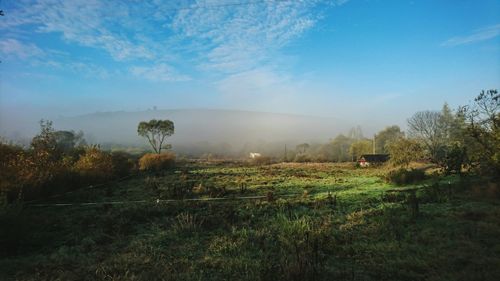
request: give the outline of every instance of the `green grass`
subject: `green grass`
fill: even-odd
[[[382,169],[355,169],[348,165],[326,164],[278,164],[267,166],[186,166],[160,175],[138,176],[129,180],[100,188],[86,189],[42,202],[99,202],[145,200],[149,202],[135,204],[55,207],[13,206],[1,210],[0,219],[1,226],[0,280],[500,280],[500,202],[496,186],[472,180],[464,182],[455,177],[436,177],[411,186],[397,187],[384,182]],[[264,195],[273,194],[274,200],[258,199],[254,200],[156,202],[155,199],[225,197]],[[416,218],[410,211],[405,193],[389,198],[385,190],[416,188],[421,210]],[[176,193],[177,188],[183,191],[193,188],[194,192]]]

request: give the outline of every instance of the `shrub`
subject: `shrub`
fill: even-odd
[[[311,158],[307,154],[301,153],[302,154],[297,154],[294,159],[294,162],[304,163],[305,162],[311,162]]]
[[[2,144],[0,148],[0,193],[9,203],[18,200],[30,200],[58,189],[59,179],[63,177],[67,169],[62,161],[53,160],[52,156],[49,152],[36,150],[26,151],[18,147],[5,144]]]
[[[139,161],[139,169],[145,171],[158,171],[166,169],[171,168],[175,165],[175,159],[176,157],[174,153],[168,152],[167,153],[157,154],[148,153],[141,157]]]
[[[26,149],[10,144],[0,142],[0,201],[11,203],[18,200],[31,200],[68,191],[87,184],[101,183],[117,176],[124,176],[130,173],[135,165],[135,160],[125,153],[116,153],[112,155],[103,151],[97,146],[86,147],[82,146],[74,147],[74,141],[79,139],[72,132],[60,131],[54,131],[51,126],[51,122],[41,122],[41,133],[33,138],[30,148]],[[62,149],[58,149],[58,144],[62,144]]]
[[[458,143],[454,143],[444,149],[444,154],[446,155],[442,157],[442,161],[439,161],[440,166],[443,168],[446,174],[457,174],[462,175],[462,168],[468,164],[468,160],[466,147]]]
[[[113,163],[111,155],[107,153],[102,151],[97,147],[90,147],[85,150],[85,152],[78,160],[74,166],[75,171],[78,172],[84,181],[92,182],[96,181],[100,181],[109,179],[113,177]]]
[[[424,180],[426,176],[424,171],[420,169],[412,169],[408,170],[403,168],[399,168],[401,169],[393,170],[387,173],[385,177],[387,181],[393,183],[397,185],[403,185],[413,183]]]
[[[123,152],[113,152],[111,155],[112,162],[113,166],[113,174],[119,177],[123,177],[129,175],[135,168],[136,170],[136,161],[129,153]]]
[[[418,141],[411,139],[403,138],[398,138],[400,139],[387,143],[386,148],[391,156],[390,159],[390,163],[396,166],[400,166],[407,167],[413,161],[417,161],[421,159],[424,154],[422,145]]]
[[[24,158],[25,153],[22,149],[11,145],[0,143],[0,194],[4,195],[13,192],[19,184],[19,181],[22,180],[19,176],[19,168],[26,166],[21,164],[19,159]]]
[[[268,165],[272,163],[272,161],[271,157],[265,156],[260,156],[252,159],[251,163],[255,165]]]

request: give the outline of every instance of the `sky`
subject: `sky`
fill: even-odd
[[[43,1],[1,0],[0,8],[5,13],[0,22],[0,121],[22,125],[40,119],[107,111],[136,111],[155,107],[161,109],[202,108],[244,110],[332,117],[378,128],[394,124],[404,125],[406,119],[419,110],[439,110],[446,101],[453,107],[469,103],[482,89],[500,88],[500,1],[484,0],[252,0],[148,1],[47,0]]]

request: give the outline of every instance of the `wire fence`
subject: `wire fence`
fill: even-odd
[[[26,203],[25,206],[34,207],[55,207],[78,206],[89,206],[112,205],[150,204],[174,203],[197,202],[195,201],[208,202],[221,202],[226,201],[249,200],[256,200],[260,199],[273,200],[280,198],[298,197],[303,194],[294,194],[274,195],[274,193],[270,199],[269,195],[246,196],[242,196],[206,198],[199,198],[177,199],[164,199],[142,200],[120,201],[87,202],[61,203]]]

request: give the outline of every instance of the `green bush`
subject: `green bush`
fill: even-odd
[[[408,170],[403,168],[399,168],[401,169],[393,170],[387,173],[385,177],[387,182],[393,183],[397,185],[404,185],[413,183],[421,181],[427,178],[424,171],[419,169],[412,169]]]
[[[154,154],[150,153],[146,154],[140,158],[139,163],[139,169],[145,171],[159,171],[167,169],[174,167],[175,163],[175,159],[176,157],[174,153],[170,152],[159,154]]]
[[[439,164],[444,170],[445,174],[457,174],[461,175],[463,167],[467,165],[469,161],[468,159],[466,147],[458,143],[454,143],[448,147],[443,150],[445,155],[442,159]]]

